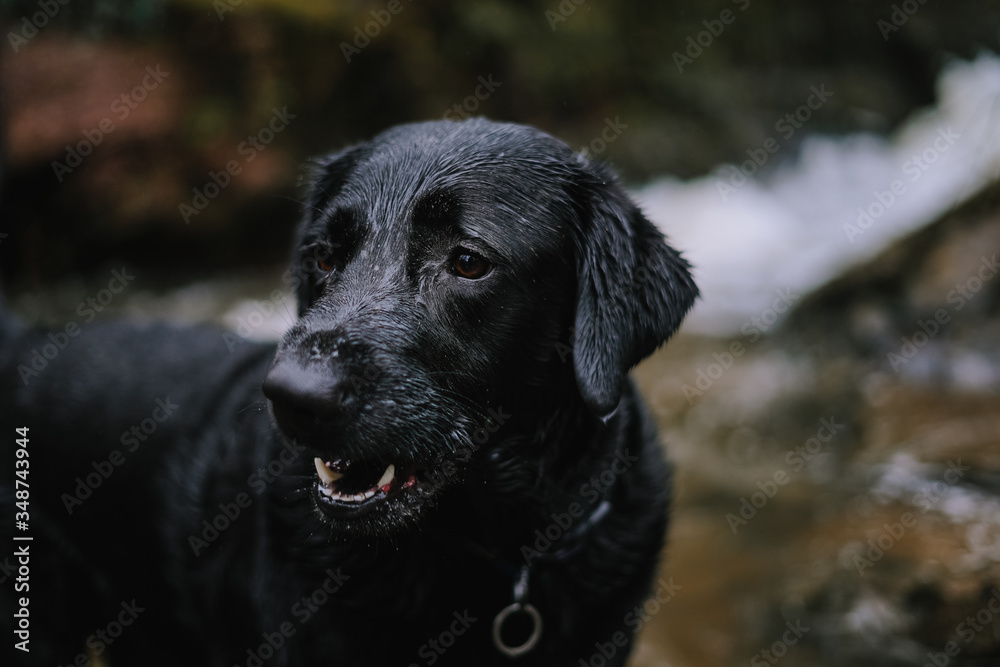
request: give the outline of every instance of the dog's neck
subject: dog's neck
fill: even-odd
[[[467,525],[484,527],[479,534],[465,536],[481,547],[511,562],[523,561],[521,546],[534,544],[536,531],[544,531],[554,520],[553,516],[571,511],[573,529],[560,530],[560,544],[551,546],[549,557],[553,560],[570,557],[611,508],[611,499],[616,479],[610,483],[594,482],[592,473],[609,469],[625,438],[622,425],[627,422],[618,414],[606,423],[588,411],[580,399],[543,412],[553,416],[544,424],[523,425],[513,422],[511,431],[501,433],[496,446],[483,452],[470,468],[465,484],[459,489],[461,500],[451,505],[467,516],[473,515],[479,519]]]

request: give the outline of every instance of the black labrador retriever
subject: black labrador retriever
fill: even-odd
[[[629,199],[612,174],[539,130],[472,119],[404,125],[320,161],[296,242],[292,275],[299,302],[299,318],[277,346],[238,341],[214,328],[93,322],[52,333],[22,327],[4,317],[0,353],[5,450],[3,529],[13,553],[4,563],[4,641],[18,642],[17,659],[39,665],[85,665],[96,656],[112,664],[241,666],[286,665],[622,665],[641,624],[667,525],[669,475],[652,425],[626,373],[672,335],[697,295],[687,264]],[[25,531],[13,529],[15,511],[31,519]]]

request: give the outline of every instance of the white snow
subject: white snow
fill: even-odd
[[[738,166],[726,165],[699,179],[684,182],[667,177],[633,192],[647,214],[695,266],[695,275],[703,295],[684,325],[690,331],[719,335],[730,334],[771,307],[780,288],[801,295],[827,282],[850,266],[875,255],[893,241],[936,218],[1000,176],[1000,57],[985,53],[973,61],[956,61],[945,68],[938,82],[938,105],[915,113],[887,139],[865,133],[844,137],[806,136],[796,158],[778,166],[765,178],[751,177],[732,191],[719,187],[741,182],[731,178]],[[871,217],[860,217],[859,208]]]

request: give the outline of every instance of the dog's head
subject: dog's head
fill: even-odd
[[[672,335],[697,294],[686,263],[630,200],[607,170],[573,153],[564,143],[530,127],[475,120],[456,123],[444,121],[401,126],[320,161],[299,233],[294,264],[300,308],[300,321],[285,335],[263,386],[282,435],[308,448],[317,472],[310,482],[316,506],[327,519],[346,531],[385,532],[418,517],[442,487],[455,483],[464,464],[506,441],[536,439],[559,411],[585,413],[599,429],[616,409],[628,370]]]

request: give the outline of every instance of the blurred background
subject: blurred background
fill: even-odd
[[[695,265],[704,296],[675,340],[635,370],[679,477],[663,579],[678,590],[667,604],[648,604],[635,666],[824,665],[1000,665],[1000,96],[1000,6],[994,0],[798,3],[788,0],[721,0],[697,3],[584,0],[493,2],[246,0],[2,1],[2,7],[0,211],[0,275],[9,304],[27,320],[56,327],[101,315],[221,322],[248,338],[278,338],[296,306],[281,278],[310,158],[366,138],[397,122],[475,115],[532,124],[615,166],[648,214]],[[115,269],[135,276],[120,293],[106,290]]]

